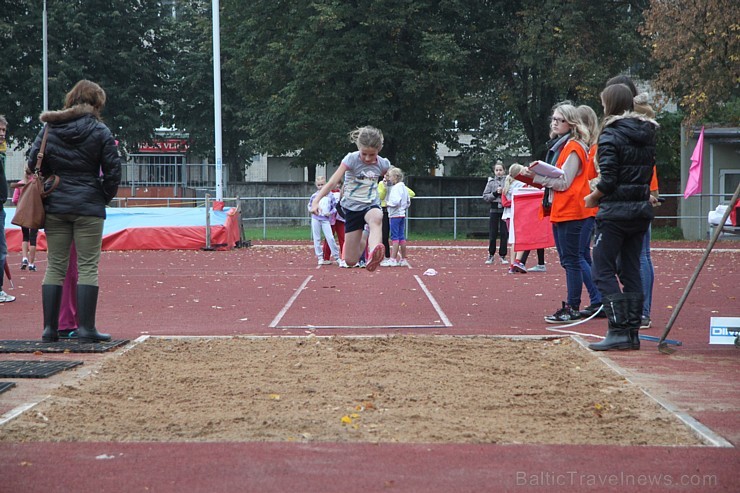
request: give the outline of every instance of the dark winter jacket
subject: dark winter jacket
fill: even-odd
[[[600,200],[597,219],[620,220],[650,219],[654,217],[653,208],[649,202],[649,187],[655,162],[657,124],[654,120],[634,112],[627,112],[622,115],[609,117],[605,122],[598,140],[598,161],[601,177],[597,187],[605,196]]]
[[[4,151],[0,151],[0,209],[3,209],[3,204],[7,201],[8,195],[8,187],[7,180],[5,172],[6,154]],[[2,275],[1,271],[0,275]]]
[[[501,202],[501,194],[497,190],[504,187],[506,176],[498,177],[489,178],[489,179],[483,193],[483,201],[490,203],[490,211],[493,212],[498,211],[503,213],[503,206]]]
[[[44,201],[46,212],[52,214],[69,214],[106,218],[105,207],[116,195],[121,177],[121,168],[120,159],[114,138],[107,126],[98,120],[91,106],[82,104],[64,110],[44,112],[40,117],[41,121],[49,125],[49,130],[45,153],[42,165],[42,173],[45,177],[55,173],[61,179],[57,188]],[[43,134],[43,128],[32,145],[28,161],[29,168],[34,169]]]

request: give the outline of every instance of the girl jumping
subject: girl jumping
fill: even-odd
[[[378,195],[377,186],[379,179],[384,176],[390,167],[390,161],[378,155],[383,146],[383,134],[379,129],[369,126],[354,129],[350,134],[350,139],[357,147],[358,151],[347,154],[336,171],[318,193],[310,211],[317,214],[319,201],[330,192],[335,185],[344,180],[344,192],[340,203],[345,213],[345,242],[344,259],[347,265],[352,266],[358,262],[367,245],[370,254],[365,270],[374,271],[383,259],[385,254],[385,249],[382,243],[382,212]],[[366,243],[363,237],[363,228],[367,224],[369,228],[369,235]]]

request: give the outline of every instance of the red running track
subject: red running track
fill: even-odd
[[[739,352],[734,347],[708,345],[709,316],[740,316],[737,299],[738,249],[721,241],[710,256],[669,337],[684,342],[675,355],[659,355],[654,344],[643,342],[642,351],[610,352],[606,356],[631,379],[653,395],[696,420],[733,447],[653,447],[429,444],[265,443],[58,443],[0,444],[0,492],[129,491],[421,491],[740,491],[740,455],[735,447],[740,441]],[[504,265],[485,266],[486,248],[482,242],[460,242],[443,249],[410,249],[411,268],[380,268],[374,273],[331,266],[317,267],[308,243],[219,252],[180,251],[152,252],[104,252],[101,264],[99,326],[119,338],[133,339],[142,335],[316,335],[409,333],[424,334],[548,335],[541,317],[558,307],[565,291],[565,279],[553,249],[547,251],[548,273],[509,276]],[[656,275],[653,306],[654,327],[645,333],[659,337],[703,253],[704,244],[652,244]],[[17,302],[0,305],[2,339],[33,339],[39,337],[41,324],[40,287],[45,265],[42,253],[37,273],[20,272],[11,253]],[[0,395],[0,414],[17,407],[17,396],[30,393],[15,389]],[[578,332],[603,334],[606,328],[602,319],[577,326]],[[429,268],[438,272],[435,276],[422,275]]]

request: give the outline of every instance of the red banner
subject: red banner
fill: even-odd
[[[514,251],[532,250],[551,247],[555,245],[551,224],[548,216],[541,217],[540,212],[544,191],[532,189],[517,189],[513,195],[512,215],[511,222],[514,233]]]

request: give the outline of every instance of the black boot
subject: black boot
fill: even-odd
[[[622,293],[612,295],[606,296],[603,301],[603,308],[607,316],[608,324],[608,328],[606,338],[602,341],[598,343],[589,344],[589,349],[599,351],[632,349],[632,341],[630,335],[630,327],[628,324],[628,302]]]
[[[95,326],[95,321],[99,287],[91,285],[77,285],[77,307],[78,321],[77,336],[79,343],[87,343],[104,342],[112,340],[109,334],[99,333]]]
[[[58,329],[59,317],[63,286],[59,285],[48,285],[44,284],[42,287],[42,306],[44,323],[44,327],[42,337],[42,342],[56,342],[59,340]]]
[[[641,324],[641,318],[644,298],[642,293],[624,293],[628,305],[627,322],[630,331],[631,349],[636,350],[640,349],[639,329]]]

